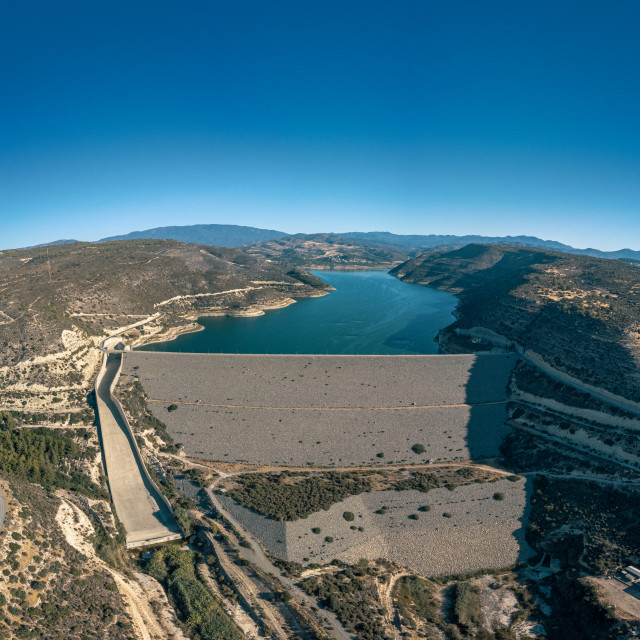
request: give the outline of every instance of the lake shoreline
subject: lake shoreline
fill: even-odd
[[[349,270],[324,270],[316,275],[323,278],[333,295],[327,296],[327,289],[296,300],[289,298],[274,303],[239,309],[222,309],[190,314],[184,318],[189,324],[172,328],[162,333],[143,337],[132,346],[139,351],[168,351],[198,353],[321,353],[362,355],[433,355],[438,353],[437,335],[440,330],[455,321],[454,312],[458,299],[449,293],[402,282],[383,269]],[[306,297],[321,299],[311,304]],[[251,320],[262,317],[257,325]],[[271,314],[266,311],[282,311],[278,314]],[[246,322],[238,323],[237,318],[244,318]]]

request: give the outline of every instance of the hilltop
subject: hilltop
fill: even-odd
[[[405,260],[409,254],[386,247],[347,238],[334,234],[320,233],[322,234],[298,234],[258,243],[246,248],[248,254],[262,257],[270,261],[313,269],[343,269],[390,268]]]
[[[99,242],[128,239],[172,239],[187,243],[203,244],[213,246],[237,248],[247,245],[280,237],[285,236],[284,232],[245,226],[220,224],[200,224],[196,225],[160,227],[104,238]]]
[[[538,354],[551,365],[586,382],[636,401],[640,400],[638,366],[640,359],[640,273],[636,267],[624,262],[513,246],[472,244],[454,251],[425,255],[409,260],[390,272],[404,281],[427,285],[458,294],[460,301],[456,313],[458,320],[445,330],[445,337],[452,337],[457,330],[484,327]]]

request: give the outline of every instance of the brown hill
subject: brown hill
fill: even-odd
[[[640,271],[634,266],[620,261],[559,253],[539,249],[494,245],[472,245],[450,252],[424,255],[408,261],[391,271],[404,281],[422,284],[457,293],[460,299],[456,314],[459,319],[446,330],[450,334],[456,329],[485,327],[539,354],[552,365],[584,381],[635,400],[640,400]]]
[[[259,243],[245,249],[248,254],[260,256],[273,262],[289,264],[310,269],[339,269],[344,270],[374,268],[390,268],[406,260],[407,255],[392,248],[376,245],[342,237],[338,235],[322,233],[324,234],[298,234]]]
[[[326,285],[306,272],[286,269],[235,249],[186,244],[171,240],[129,240],[96,244],[82,243],[0,252],[0,367],[14,368],[19,363],[47,355],[84,349],[94,337],[133,323],[155,312],[154,306],[164,301],[162,324],[165,328],[185,323],[184,315],[219,309],[240,310],[285,304],[290,298],[319,295]],[[36,362],[42,384],[47,383],[48,362]],[[8,383],[9,372],[0,370]]]

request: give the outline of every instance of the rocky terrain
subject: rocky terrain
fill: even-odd
[[[165,423],[174,440],[183,444],[186,454],[204,459],[255,464],[348,466],[365,464],[420,463],[429,460],[455,460],[496,456],[507,429],[504,425],[507,380],[515,359],[512,355],[448,356],[249,356],[132,352],[125,355],[123,374],[139,379],[147,394],[155,417]],[[410,448],[416,444],[422,445],[417,452]]]
[[[550,365],[584,382],[636,401],[640,400],[640,273],[637,268],[622,261],[563,254],[544,250],[503,246],[470,245],[455,251],[425,255],[408,261],[391,271],[404,281],[427,285],[458,294],[460,301],[456,313],[458,320],[445,330],[443,340],[453,337],[454,349],[458,334],[479,327],[497,334],[521,349],[534,352]],[[464,341],[462,348],[468,351],[482,346],[483,338]]]
[[[272,262],[299,266],[309,269],[341,269],[345,270],[375,268],[390,268],[406,260],[408,254],[394,248],[346,238],[333,234],[322,233],[320,234],[297,234],[262,242],[246,247],[246,252],[251,255],[260,256]]]
[[[99,352],[95,349],[100,339],[112,332],[143,322],[156,312],[156,321],[142,328],[133,327],[126,337],[132,341],[197,327],[194,322],[198,315],[207,313],[258,314],[264,308],[283,306],[297,298],[324,295],[324,284],[309,274],[272,264],[234,249],[187,245],[171,240],[131,240],[96,244],[82,243],[0,252],[0,379],[3,383],[0,399],[4,408],[36,410],[57,403],[60,410],[78,409],[82,405],[98,363]]]
[[[421,357],[220,356],[127,352],[120,389],[146,464],[174,510],[191,548],[161,547],[150,556],[125,554],[122,529],[114,516],[100,462],[98,433],[87,401],[99,359],[98,343],[116,331],[130,346],[195,329],[200,314],[256,315],[300,297],[323,295],[325,286],[305,271],[236,250],[182,244],[173,240],[130,240],[97,244],[73,243],[0,253],[0,383],[0,464],[10,505],[0,541],[3,572],[0,581],[0,636],[92,638],[217,637],[216,625],[223,625],[230,637],[268,635],[282,639],[344,637],[319,617],[317,603],[334,612],[355,637],[474,637],[498,615],[501,640],[534,635],[534,623],[520,626],[518,615],[541,618],[550,638],[570,637],[572,620],[588,620],[589,638],[618,637],[639,627],[634,621],[622,623],[578,572],[601,575],[638,559],[637,510],[628,501],[640,474],[637,415],[546,375],[532,360],[515,365],[514,349],[534,352],[558,370],[637,401],[639,271],[631,264],[508,246],[473,246],[408,261],[394,272],[401,278],[458,293],[458,320],[440,336],[442,347],[451,351],[508,351],[500,354]],[[309,252],[324,268],[374,266],[379,248],[312,240]],[[302,510],[295,520],[272,499],[275,475],[302,487],[285,506]],[[315,599],[302,604],[291,583],[280,581],[281,570],[298,572]],[[502,569],[534,554],[553,556],[552,569]],[[495,582],[456,575],[436,587],[435,575],[499,570]],[[276,569],[261,559],[251,532],[279,559]],[[419,575],[427,576],[432,608],[425,614],[425,593],[414,590]],[[252,495],[251,511],[229,497],[241,487]],[[367,597],[338,597],[348,583]],[[449,466],[451,478],[436,482],[430,477]],[[271,519],[255,506],[270,500]],[[333,487],[309,478],[332,477]],[[220,499],[240,524],[234,522],[215,499]],[[203,493],[213,482],[220,492]]]
[[[234,503],[231,498],[219,497],[235,517],[257,536],[274,555],[295,562],[307,561],[324,563],[336,558],[351,562],[364,558],[373,559],[383,557],[428,576],[457,574],[481,569],[506,567],[531,556],[531,550],[525,542],[527,491],[524,481],[502,481],[461,486],[452,491],[442,487],[425,493],[413,490],[399,491],[375,491],[351,497],[299,520],[283,523],[270,520]],[[342,516],[346,512],[353,513],[355,519],[349,522]],[[424,505],[429,505],[429,511],[423,510]],[[500,494],[500,500],[493,499]]]

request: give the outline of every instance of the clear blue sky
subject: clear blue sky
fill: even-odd
[[[87,240],[161,225],[207,223],[244,224],[292,232],[386,230],[398,233],[530,234],[583,247],[640,249],[640,1],[502,1],[266,1],[112,2],[3,0],[0,11],[0,247],[7,248],[72,237]]]

